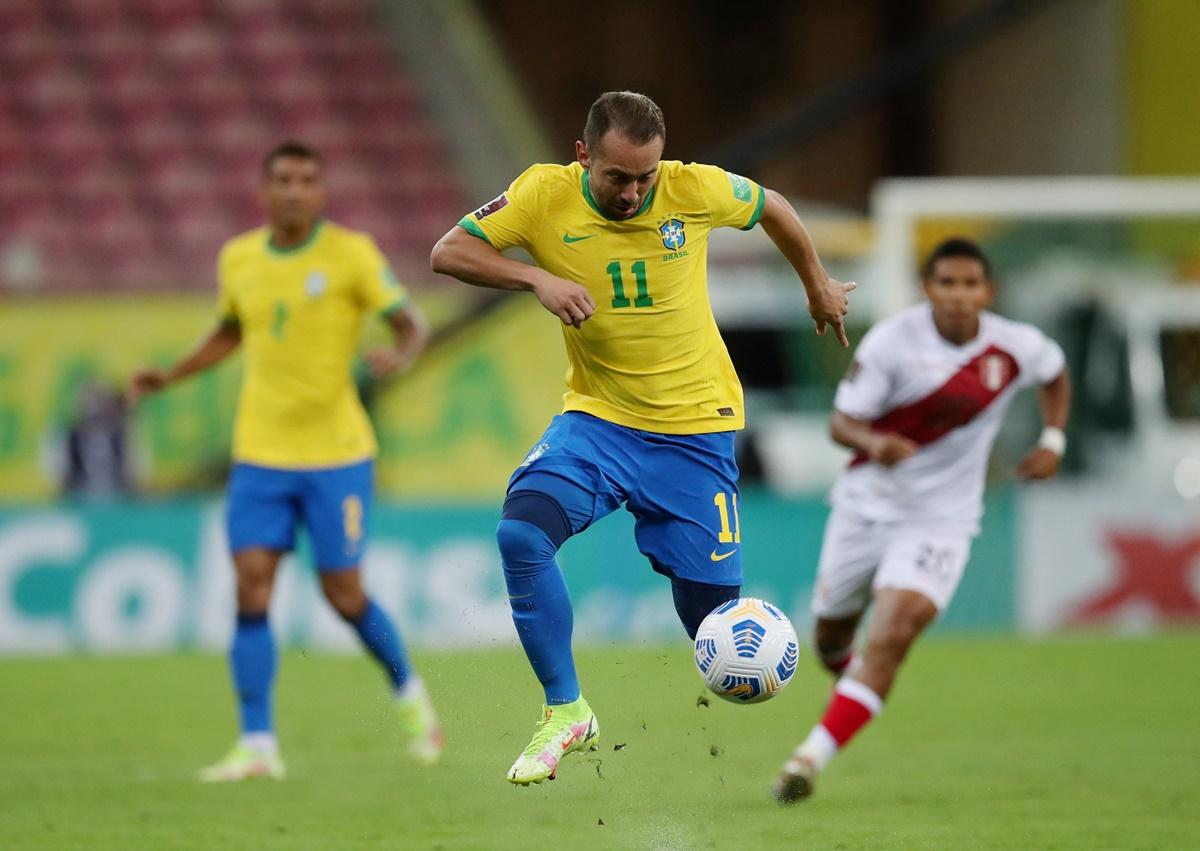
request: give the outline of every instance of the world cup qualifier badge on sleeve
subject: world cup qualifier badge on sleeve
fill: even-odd
[[[509,201],[506,193],[502,193],[501,195],[481,207],[472,214],[476,220],[480,220],[502,209],[508,205]]]

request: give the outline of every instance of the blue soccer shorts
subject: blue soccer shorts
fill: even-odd
[[[557,416],[509,480],[508,494],[530,491],[546,494],[563,508],[574,535],[624,504],[635,519],[635,543],[657,572],[677,578],[718,585],[741,586],[743,577],[734,432],[687,435],[663,434],[621,426],[582,412],[568,412]]]
[[[352,465],[319,469],[282,469],[243,463],[235,463],[229,479],[227,505],[227,532],[231,553],[256,547],[289,552],[294,549],[297,523],[306,528],[313,547],[315,564],[320,571],[334,571],[355,567],[360,563],[365,546],[373,489],[373,461],[367,460]]]

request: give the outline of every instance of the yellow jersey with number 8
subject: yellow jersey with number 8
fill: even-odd
[[[282,468],[311,469],[346,465],[374,456],[377,444],[352,380],[351,367],[365,315],[401,308],[408,296],[370,236],[322,220],[306,243],[283,251],[273,247],[266,227],[233,238],[225,244],[219,256],[219,310],[222,321],[239,324],[246,361],[233,437],[233,456],[236,461]]]
[[[706,268],[708,235],[713,228],[728,226],[750,229],[758,222],[764,203],[764,190],[752,181],[713,166],[662,161],[653,188],[635,217],[618,221],[607,218],[592,198],[584,169],[578,162],[570,165],[537,164],[527,169],[503,195],[460,220],[459,225],[501,251],[517,246],[525,248],[543,270],[586,287],[596,302],[596,312],[580,329],[563,326],[568,363],[563,411],[582,411],[624,426],[668,434],[696,434],[741,429],[744,425],[743,392],[712,313],[707,287]]]

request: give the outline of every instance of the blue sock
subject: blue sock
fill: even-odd
[[[276,670],[276,652],[274,639],[269,626],[266,614],[239,614],[229,657],[233,682],[238,698],[241,729],[243,733],[271,732],[273,728],[272,709],[273,682]]]
[[[557,548],[547,533],[534,524],[522,520],[504,519],[498,524],[497,535],[514,623],[525,652],[536,675],[543,686],[547,705],[559,705],[572,702],[580,697],[580,689],[571,649],[573,611],[568,590],[561,570],[554,559]]]
[[[398,631],[389,617],[372,599],[367,598],[367,606],[358,621],[349,620],[350,624],[354,627],[364,645],[385,670],[393,688],[399,689],[409,678],[411,671],[411,666]]]

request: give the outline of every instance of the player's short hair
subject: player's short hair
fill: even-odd
[[[265,155],[262,165],[262,173],[264,177],[269,175],[276,160],[283,158],[296,158],[314,161],[319,167],[322,163],[322,158],[316,149],[304,143],[294,140],[286,140],[276,145]]]
[[[665,138],[665,123],[662,110],[651,98],[643,94],[629,91],[615,91],[602,94],[589,108],[582,139],[589,148],[595,147],[609,130],[615,130],[622,137],[635,144],[643,145],[657,138]]]
[[[921,269],[922,278],[927,279],[932,276],[935,264],[939,259],[954,257],[962,257],[976,260],[981,264],[986,278],[992,280],[992,268],[990,262],[980,246],[972,240],[962,237],[952,237],[943,241],[933,249],[925,261]]]

